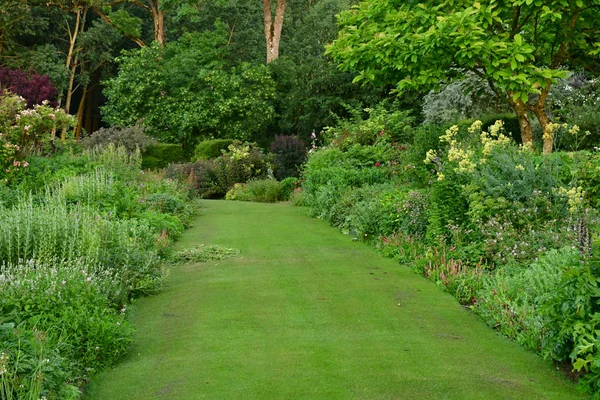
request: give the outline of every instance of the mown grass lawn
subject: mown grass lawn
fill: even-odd
[[[87,388],[86,400],[147,399],[512,399],[584,399],[552,365],[499,335],[430,282],[378,254],[363,243],[355,243],[323,222],[304,216],[302,210],[285,204],[270,205],[238,202],[207,201],[205,212],[178,245],[215,244],[236,248],[243,252],[240,258],[173,268],[166,290],[155,296],[138,301],[133,312],[133,322],[137,327],[136,344],[129,358],[114,369],[98,375]]]

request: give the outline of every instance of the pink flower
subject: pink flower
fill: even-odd
[[[30,129],[30,125],[26,125],[24,128],[25,131],[29,131]]]
[[[26,160],[23,164],[23,167],[28,167],[29,165],[29,164]]]
[[[49,117],[53,120],[57,119],[56,118],[55,114],[49,114]]]
[[[64,285],[66,284],[66,281],[64,280],[62,280],[61,284]]]
[[[380,162],[376,162],[375,165],[375,167],[380,167]]]

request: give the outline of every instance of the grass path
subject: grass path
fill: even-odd
[[[239,202],[207,201],[206,212],[197,221],[197,225],[185,233],[180,245],[217,244],[240,249],[243,255],[235,259],[173,268],[166,290],[135,305],[132,317],[137,328],[136,343],[131,355],[114,369],[98,375],[88,387],[85,400],[188,399],[475,399],[583,399],[551,365],[499,335],[431,283],[392,261],[381,257],[363,243],[354,243],[323,222],[303,215],[301,210],[285,204],[271,205]]]

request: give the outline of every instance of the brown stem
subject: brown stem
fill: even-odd
[[[88,94],[88,86],[84,86],[81,100],[79,104],[77,115],[77,123],[75,131],[75,137],[78,142],[81,139],[82,127],[84,111],[86,101]]]
[[[532,135],[532,130],[531,125],[527,111],[527,107],[520,97],[514,100],[514,93],[509,91],[508,93],[508,99],[509,103],[517,115],[519,122],[520,129],[523,146],[533,151],[534,149]]]

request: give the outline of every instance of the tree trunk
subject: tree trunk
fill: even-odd
[[[151,0],[150,5],[151,11],[154,24],[154,33],[155,39],[161,46],[165,46],[165,40],[164,17],[164,11],[160,9],[160,0]]]
[[[517,115],[519,123],[522,142],[524,147],[532,151],[534,150],[532,135],[532,130],[531,125],[527,111],[527,108],[524,102],[519,98],[517,100],[513,100],[514,93],[508,91],[508,99],[511,106]]]
[[[542,149],[545,155],[552,153],[554,141],[553,132],[548,129],[550,123],[552,122],[548,116],[545,109],[545,105],[546,101],[551,85],[551,81],[548,80],[545,88],[541,90],[540,95],[536,103],[530,107],[535,114],[540,124],[542,131],[543,148]]]
[[[75,28],[72,34],[70,34],[70,41],[69,54],[67,58],[67,67],[70,71],[68,88],[64,108],[66,113],[69,114],[74,88],[74,82],[78,65],[78,54],[73,55],[75,52],[75,45],[78,34],[84,31],[85,27],[85,22],[88,8],[84,8],[83,10],[79,9],[76,11],[77,15]],[[66,139],[66,128],[63,128],[61,135],[62,140]]]
[[[279,48],[284,17],[286,5],[286,0],[276,0],[275,20],[273,20],[271,9],[271,0],[262,0],[264,17],[264,28],[267,51],[267,64],[275,60],[279,57]]]
[[[86,101],[88,93],[88,85],[84,86],[81,100],[79,104],[77,115],[77,123],[75,131],[75,137],[78,142],[81,138],[82,128],[83,122],[83,118],[85,106]]]
[[[72,78],[73,74],[72,69],[72,61],[74,56],[75,48],[75,43],[80,29],[80,25],[82,17],[82,11],[79,7],[76,11],[76,18],[75,27],[72,32],[67,22],[67,26],[69,33],[69,47],[65,63],[66,67],[70,72],[70,85],[72,88]],[[61,93],[58,98],[58,103],[60,107],[62,100],[63,94]],[[68,98],[68,92],[67,95]]]

